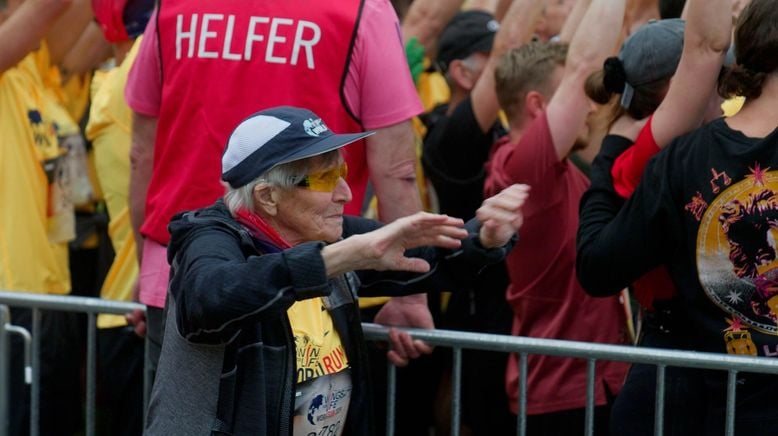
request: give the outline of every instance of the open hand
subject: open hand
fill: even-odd
[[[523,217],[521,209],[529,194],[530,186],[521,184],[513,184],[494,196],[485,200],[476,212],[476,216],[481,223],[479,236],[482,246],[486,248],[500,247],[506,244],[522,225]]]
[[[419,212],[419,213],[398,219],[387,225],[376,230],[359,236],[363,238],[364,246],[361,253],[365,265],[360,265],[362,269],[407,271],[423,273],[428,271],[431,266],[423,259],[405,257],[404,253],[408,249],[424,246],[433,246],[450,249],[458,249],[461,245],[461,239],[467,237],[467,232],[464,228],[464,222],[460,219],[442,215]]]

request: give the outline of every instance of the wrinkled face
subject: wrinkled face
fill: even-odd
[[[350,188],[344,179],[340,178],[332,192],[319,192],[300,187],[283,188],[279,190],[279,195],[276,215],[272,219],[273,225],[283,238],[293,246],[304,242],[315,241],[336,242],[342,235],[343,213],[344,207],[352,198]],[[316,171],[331,169],[329,168],[321,168]]]

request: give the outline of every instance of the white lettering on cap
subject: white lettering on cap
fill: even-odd
[[[329,130],[326,126],[321,119],[316,119],[308,118],[303,123],[304,132],[310,136],[319,137],[321,133],[325,132]]]

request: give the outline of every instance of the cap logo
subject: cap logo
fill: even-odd
[[[321,119],[316,119],[308,118],[303,123],[303,127],[306,134],[313,137],[319,137],[321,133],[325,132],[329,130],[326,126]]]
[[[500,26],[499,22],[495,20],[491,20],[487,22],[487,29],[492,32],[496,32],[499,30]]]

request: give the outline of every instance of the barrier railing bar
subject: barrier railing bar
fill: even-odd
[[[768,359],[757,357],[736,356],[718,353],[674,350],[570,341],[509,336],[498,336],[468,332],[403,328],[416,339],[422,340],[436,346],[458,347],[477,350],[511,352],[525,352],[529,354],[538,354],[615,361],[620,361],[656,365],[679,366],[708,369],[727,370],[735,368],[739,371],[778,374],[778,359]],[[386,341],[388,337],[388,328],[364,322],[363,327],[366,338]]]
[[[149,355],[150,345],[148,335],[146,335],[144,339],[144,351],[143,362],[144,366],[143,371],[143,381],[144,385],[143,404],[143,428],[146,429],[146,410],[148,410],[148,406],[150,398],[151,389],[152,385],[151,372],[148,368],[149,366],[147,360]]]
[[[135,303],[104,300],[97,298],[60,295],[38,294],[19,292],[4,292],[0,291],[0,304],[37,309],[44,309],[68,312],[124,314],[136,309],[145,310],[145,306],[141,304]]]
[[[0,434],[8,434],[9,430],[9,416],[8,412],[9,402],[9,371],[10,361],[9,363],[10,353],[5,352],[0,358]],[[4,305],[0,307],[0,350],[9,350],[10,341],[5,330],[6,326],[10,319],[10,315],[8,307]]]
[[[727,399],[726,408],[726,415],[725,436],[733,436],[735,433],[734,429],[735,427],[735,410],[736,394],[737,370],[729,370],[728,373]]]
[[[518,394],[519,398],[518,405],[518,424],[517,434],[520,436],[526,436],[527,416],[527,412],[526,408],[527,404],[527,363],[528,353],[520,353],[519,358],[519,379]]]
[[[394,428],[395,407],[396,389],[396,367],[389,361],[387,361],[387,396],[386,419],[386,436],[394,436],[395,429]]]
[[[633,347],[634,346],[587,343],[560,340],[507,336],[498,336],[468,332],[418,329],[403,329],[417,338],[439,346],[456,347],[479,350],[505,352],[525,352],[529,354],[537,354],[640,363],[656,365],[679,366],[709,369],[728,370],[735,367],[739,371],[778,374],[778,359],[769,359],[713,353]],[[144,310],[145,306],[135,303],[119,302],[86,297],[59,296],[26,294],[17,292],[0,292],[0,304],[23,307],[94,313],[106,313],[123,314],[136,309]],[[366,338],[373,339],[388,340],[388,330],[384,327],[366,322],[363,326]]]
[[[24,376],[25,384],[31,385],[32,381],[32,348],[31,346],[32,340],[30,332],[23,327],[7,324],[5,327],[6,332],[15,334],[20,336],[24,343]]]
[[[585,432],[586,436],[592,436],[594,432],[594,422],[595,392],[595,383],[596,359],[589,359],[587,363],[587,385],[586,398],[585,421]]]
[[[452,380],[451,403],[451,436],[459,436],[460,432],[461,397],[462,369],[462,348],[454,348],[452,351],[453,366],[452,364]]]
[[[30,405],[30,436],[39,436],[39,421],[40,399],[40,367],[41,333],[41,311],[37,308],[32,308],[32,327],[33,351],[33,379],[30,394],[31,398]]]
[[[86,436],[94,436],[95,432],[95,418],[96,396],[96,318],[97,314],[91,313],[87,315],[88,320],[87,333],[87,376],[86,381],[87,387],[86,422]]]
[[[666,369],[666,365],[660,364],[656,368],[656,394],[655,403],[654,432],[655,436],[663,436],[664,420],[665,390]]]

